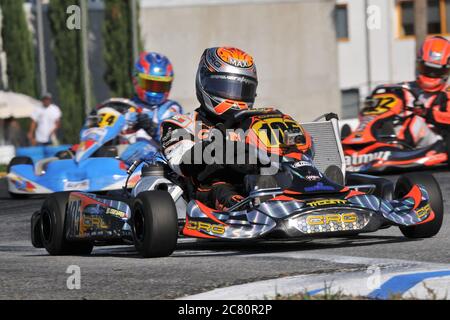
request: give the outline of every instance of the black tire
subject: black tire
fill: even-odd
[[[177,211],[173,200],[169,193],[165,191],[147,191],[139,194],[132,204],[132,217],[131,222],[133,235],[133,239],[136,249],[144,258],[159,257],[166,257],[171,255],[176,248],[178,235],[178,226]]]
[[[344,124],[341,130],[341,140],[342,140],[346,138],[351,135],[352,131],[351,127],[347,124]]]
[[[442,225],[444,212],[442,194],[439,184],[431,174],[423,173],[407,173],[400,177],[396,184],[394,194],[396,199],[403,197],[410,191],[414,184],[422,185],[428,192],[430,199],[430,204],[435,214],[435,219],[427,223],[414,226],[401,226],[400,229],[404,236],[408,238],[427,238],[435,236],[439,231]]]
[[[31,220],[31,239],[33,247],[38,248],[44,248],[43,242],[42,241],[40,227],[41,229],[40,211],[33,213]]]
[[[84,241],[82,242],[70,242],[65,239],[65,226],[66,208],[70,192],[62,192],[50,195],[45,201],[41,209],[40,228],[42,244],[50,255],[89,255],[92,251],[93,247],[93,243]]]
[[[21,164],[33,165],[33,161],[30,157],[18,156],[19,157],[14,157],[10,162],[7,167],[7,173],[10,173],[12,167],[16,165],[23,165]]]
[[[443,136],[445,144],[446,151],[448,159],[447,162],[447,168],[450,169],[450,132],[447,130],[445,130],[443,134]]]

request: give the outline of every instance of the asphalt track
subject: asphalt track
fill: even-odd
[[[444,197],[446,214],[441,232],[435,238],[414,241],[405,239],[397,228],[393,228],[352,238],[323,239],[306,242],[289,242],[220,243],[182,240],[173,256],[160,259],[141,259],[131,247],[97,247],[90,257],[49,257],[44,250],[33,248],[30,243],[29,222],[31,214],[40,207],[42,199],[20,200],[8,199],[4,179],[0,181],[0,299],[167,299],[182,298],[218,288],[283,277],[302,275],[315,275],[320,276],[336,272],[344,275],[350,272],[364,272],[369,265],[378,264],[387,259],[402,260],[405,264],[419,262],[446,265],[450,263],[450,172],[434,171],[434,175],[440,183]],[[69,290],[67,286],[67,268],[72,265],[80,266],[82,287],[78,290]],[[358,259],[364,257],[372,259]]]

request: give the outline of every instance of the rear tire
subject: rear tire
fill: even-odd
[[[435,236],[439,231],[442,225],[444,212],[442,194],[439,184],[431,174],[421,173],[407,173],[400,177],[396,184],[394,194],[396,199],[404,197],[409,192],[415,183],[416,184],[423,186],[428,192],[430,199],[430,204],[435,214],[434,220],[423,224],[412,226],[401,226],[400,229],[403,235],[408,238],[427,238]]]
[[[341,130],[341,140],[342,140],[346,138],[351,135],[352,131],[351,127],[347,124],[344,124]]]
[[[63,192],[50,195],[45,201],[41,209],[40,228],[42,244],[50,255],[89,255],[92,251],[94,245],[90,242],[70,242],[66,240],[65,233],[65,226],[66,208],[70,192]]]
[[[41,218],[40,220],[41,215],[39,211],[33,214],[31,220],[31,239],[33,247],[38,248],[44,248],[43,242],[42,241],[40,229],[41,223]]]
[[[133,235],[133,239],[136,249],[144,258],[157,257],[166,257],[171,255],[176,248],[178,235],[178,224],[177,211],[173,200],[169,193],[165,191],[149,191],[140,193],[133,202],[132,207],[132,220],[131,222]]]

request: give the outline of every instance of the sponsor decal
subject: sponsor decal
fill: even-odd
[[[307,192],[320,191],[335,191],[335,188],[331,186],[326,185],[321,182],[320,182],[315,185],[311,187],[307,187],[303,189]]]
[[[305,179],[309,181],[319,181],[321,178],[319,176],[315,175],[309,175],[305,176]]]
[[[204,222],[194,221],[189,221],[189,222],[186,227],[190,230],[201,231],[203,231],[207,233],[215,233],[213,234],[223,235],[225,232],[225,226],[221,225],[212,224]]]
[[[338,199],[325,199],[323,200],[311,201],[306,203],[307,206],[314,207],[324,206],[333,205],[343,205],[348,203],[348,200]]]
[[[297,161],[299,162],[295,162],[292,166],[294,168],[307,167],[307,166],[309,167],[313,165],[309,162],[307,161]]]
[[[85,180],[81,181],[76,181],[78,182],[70,181],[65,181],[64,184],[64,190],[67,191],[85,191],[89,190],[90,186],[90,180]]]
[[[354,211],[336,210],[321,212],[303,215],[295,219],[293,225],[296,229],[305,234],[313,234],[320,233],[337,232],[361,230],[370,222],[371,214],[360,214]]]
[[[357,166],[369,163],[375,160],[379,160],[386,161],[391,156],[392,152],[390,151],[380,151],[378,152],[371,153],[365,154],[361,154],[355,153],[350,156],[345,156],[346,164],[348,166]]]
[[[107,208],[106,213],[108,215],[109,215],[123,219],[128,217],[126,213],[113,208]]]
[[[342,214],[335,214],[315,215],[311,215],[306,218],[306,221],[307,225],[311,226],[324,225],[329,225],[335,223],[339,224],[343,223],[345,224],[358,222],[358,217],[356,213],[344,213]]]
[[[422,208],[416,210],[416,214],[419,219],[423,219],[421,218],[428,216],[431,212],[432,210],[430,204],[428,204],[423,207],[420,207]]]
[[[80,208],[81,210],[82,201],[80,200],[70,200],[68,204],[67,211],[68,215],[70,215],[74,217],[79,217],[81,213]]]
[[[14,184],[15,188],[21,191],[29,192],[33,192],[36,190],[36,186],[32,183],[28,181],[22,179],[18,177],[16,178],[12,178],[11,181]]]
[[[83,231],[82,234],[86,233],[87,230],[91,230],[95,229],[100,230],[105,230],[109,228],[109,225],[105,223],[105,221],[99,216],[94,216],[84,215],[82,221],[82,227]]]

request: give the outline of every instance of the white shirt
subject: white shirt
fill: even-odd
[[[57,122],[61,119],[62,113],[59,107],[51,103],[47,108],[43,106],[37,107],[33,112],[31,118],[36,122],[37,126],[35,134],[35,138],[38,143],[49,143],[51,139],[51,135],[56,126]]]

